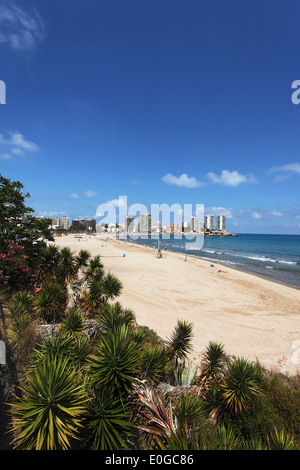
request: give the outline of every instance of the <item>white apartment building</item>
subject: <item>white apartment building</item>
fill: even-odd
[[[224,215],[218,215],[217,218],[217,230],[220,231],[225,232],[226,230],[226,216]]]
[[[214,215],[210,214],[206,215],[205,216],[205,229],[208,230],[214,230]]]
[[[138,219],[138,226],[139,232],[144,233],[150,233],[151,231],[151,214],[139,214]]]

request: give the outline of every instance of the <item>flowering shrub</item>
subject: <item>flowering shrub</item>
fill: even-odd
[[[5,253],[0,253],[0,292],[16,291],[22,289],[28,288],[33,280],[33,271],[28,265],[28,256],[26,255],[26,251],[24,247],[13,241],[5,241],[6,248]]]

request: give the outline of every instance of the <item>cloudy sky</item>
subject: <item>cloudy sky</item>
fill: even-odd
[[[39,216],[95,217],[99,205],[127,196],[128,206],[139,203],[151,209],[151,204],[204,204],[206,213],[227,214],[229,230],[242,233],[283,233],[300,234],[300,107],[297,103],[297,82],[300,78],[300,5],[298,0],[207,1],[197,0],[54,0],[0,1],[0,78],[6,85],[6,104],[0,104],[0,173],[7,178],[21,181],[32,197],[28,202]]]

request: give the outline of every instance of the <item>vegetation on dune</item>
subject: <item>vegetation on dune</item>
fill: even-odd
[[[290,377],[264,370],[260,364],[227,355],[223,345],[215,341],[209,342],[199,363],[193,364],[190,360],[194,340],[193,324],[178,318],[170,338],[165,340],[148,327],[137,324],[134,311],[124,308],[117,300],[122,290],[122,283],[110,273],[106,274],[100,256],[93,257],[86,249],[74,254],[69,248],[60,249],[54,244],[46,244],[44,240],[51,240],[51,234],[41,226],[31,232],[13,223],[30,210],[25,207],[20,185],[0,177],[0,221],[4,221],[5,230],[0,235],[1,256],[0,265],[0,307],[5,324],[12,360],[18,367],[18,381],[10,398],[10,442],[13,449],[65,450],[72,449],[112,450],[123,449],[186,450],[291,450],[300,448],[300,376]],[[43,232],[45,237],[36,243],[36,237]],[[27,268],[23,277],[19,276],[20,270]],[[17,204],[18,210],[11,210]]]

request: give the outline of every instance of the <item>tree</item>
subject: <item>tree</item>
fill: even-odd
[[[4,252],[5,246],[5,240],[13,241],[19,243],[28,248],[32,249],[34,245],[38,246],[42,244],[44,240],[53,240],[52,232],[50,228],[50,219],[38,219],[32,216],[33,209],[25,205],[25,199],[30,197],[30,193],[22,194],[23,184],[18,181],[13,181],[0,175],[0,251]]]

